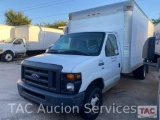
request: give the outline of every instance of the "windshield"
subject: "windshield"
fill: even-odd
[[[106,33],[100,32],[87,32],[85,33],[78,33],[68,34],[61,37],[54,45],[49,48],[48,53],[59,54],[65,54],[78,55],[82,55],[95,56],[99,55],[101,50],[105,34]]]
[[[10,38],[3,41],[5,43],[11,43],[17,38]]]

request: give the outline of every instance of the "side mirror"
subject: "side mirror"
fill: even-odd
[[[155,50],[155,37],[151,37],[147,39],[143,47],[143,52],[142,57],[146,60],[154,60]]]
[[[51,48],[54,44],[50,45],[48,49],[46,49],[45,53],[47,53]]]

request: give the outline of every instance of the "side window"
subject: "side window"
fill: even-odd
[[[19,39],[20,43],[23,44],[24,44],[24,43],[23,39]]]
[[[18,39],[13,43],[16,44],[24,44],[23,39]]]
[[[105,51],[106,56],[115,56],[119,54],[118,51],[117,40],[115,35],[111,34],[109,34],[106,42]]]

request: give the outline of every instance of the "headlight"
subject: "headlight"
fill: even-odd
[[[82,78],[81,73],[62,73],[61,80],[61,93],[68,94],[75,94],[79,92],[80,87],[82,83]]]
[[[68,89],[66,90],[73,91],[74,91],[74,84],[72,83],[67,83],[66,88]]]
[[[1,50],[0,48],[0,53],[3,52],[2,48]]]

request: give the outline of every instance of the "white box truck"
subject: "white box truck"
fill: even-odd
[[[156,37],[155,48],[155,62],[158,60],[156,59],[160,57],[160,23],[156,25],[154,29],[154,36]]]
[[[63,33],[63,31],[61,30],[50,28],[43,27],[30,25],[25,25],[21,26],[16,26],[14,30],[15,34],[14,37],[7,39],[0,43],[0,57],[1,57],[3,61],[8,61],[6,62],[12,61],[14,57],[16,57],[24,55],[26,53],[29,55],[35,53],[41,53],[45,51],[51,44],[55,43],[55,42]]]
[[[79,107],[81,115],[86,119],[92,120],[96,118],[101,110],[102,100],[102,93],[106,91],[117,84],[120,78],[120,73],[129,73],[133,72],[135,77],[139,79],[145,79],[145,71],[143,66],[142,51],[144,42],[149,37],[154,35],[150,30],[153,26],[151,22],[135,2],[127,1],[114,4],[81,11],[72,13],[69,16],[69,33],[63,36],[52,46],[47,50],[45,54],[40,55],[26,59],[22,63],[22,76],[21,80],[18,80],[17,84],[20,95],[34,102],[41,103],[46,106],[51,106],[56,110],[63,104],[64,109],[67,105],[74,109],[75,105]]]
[[[2,41],[9,38],[15,37],[15,33],[14,28],[16,27],[12,26],[4,25],[0,24],[0,41]]]

